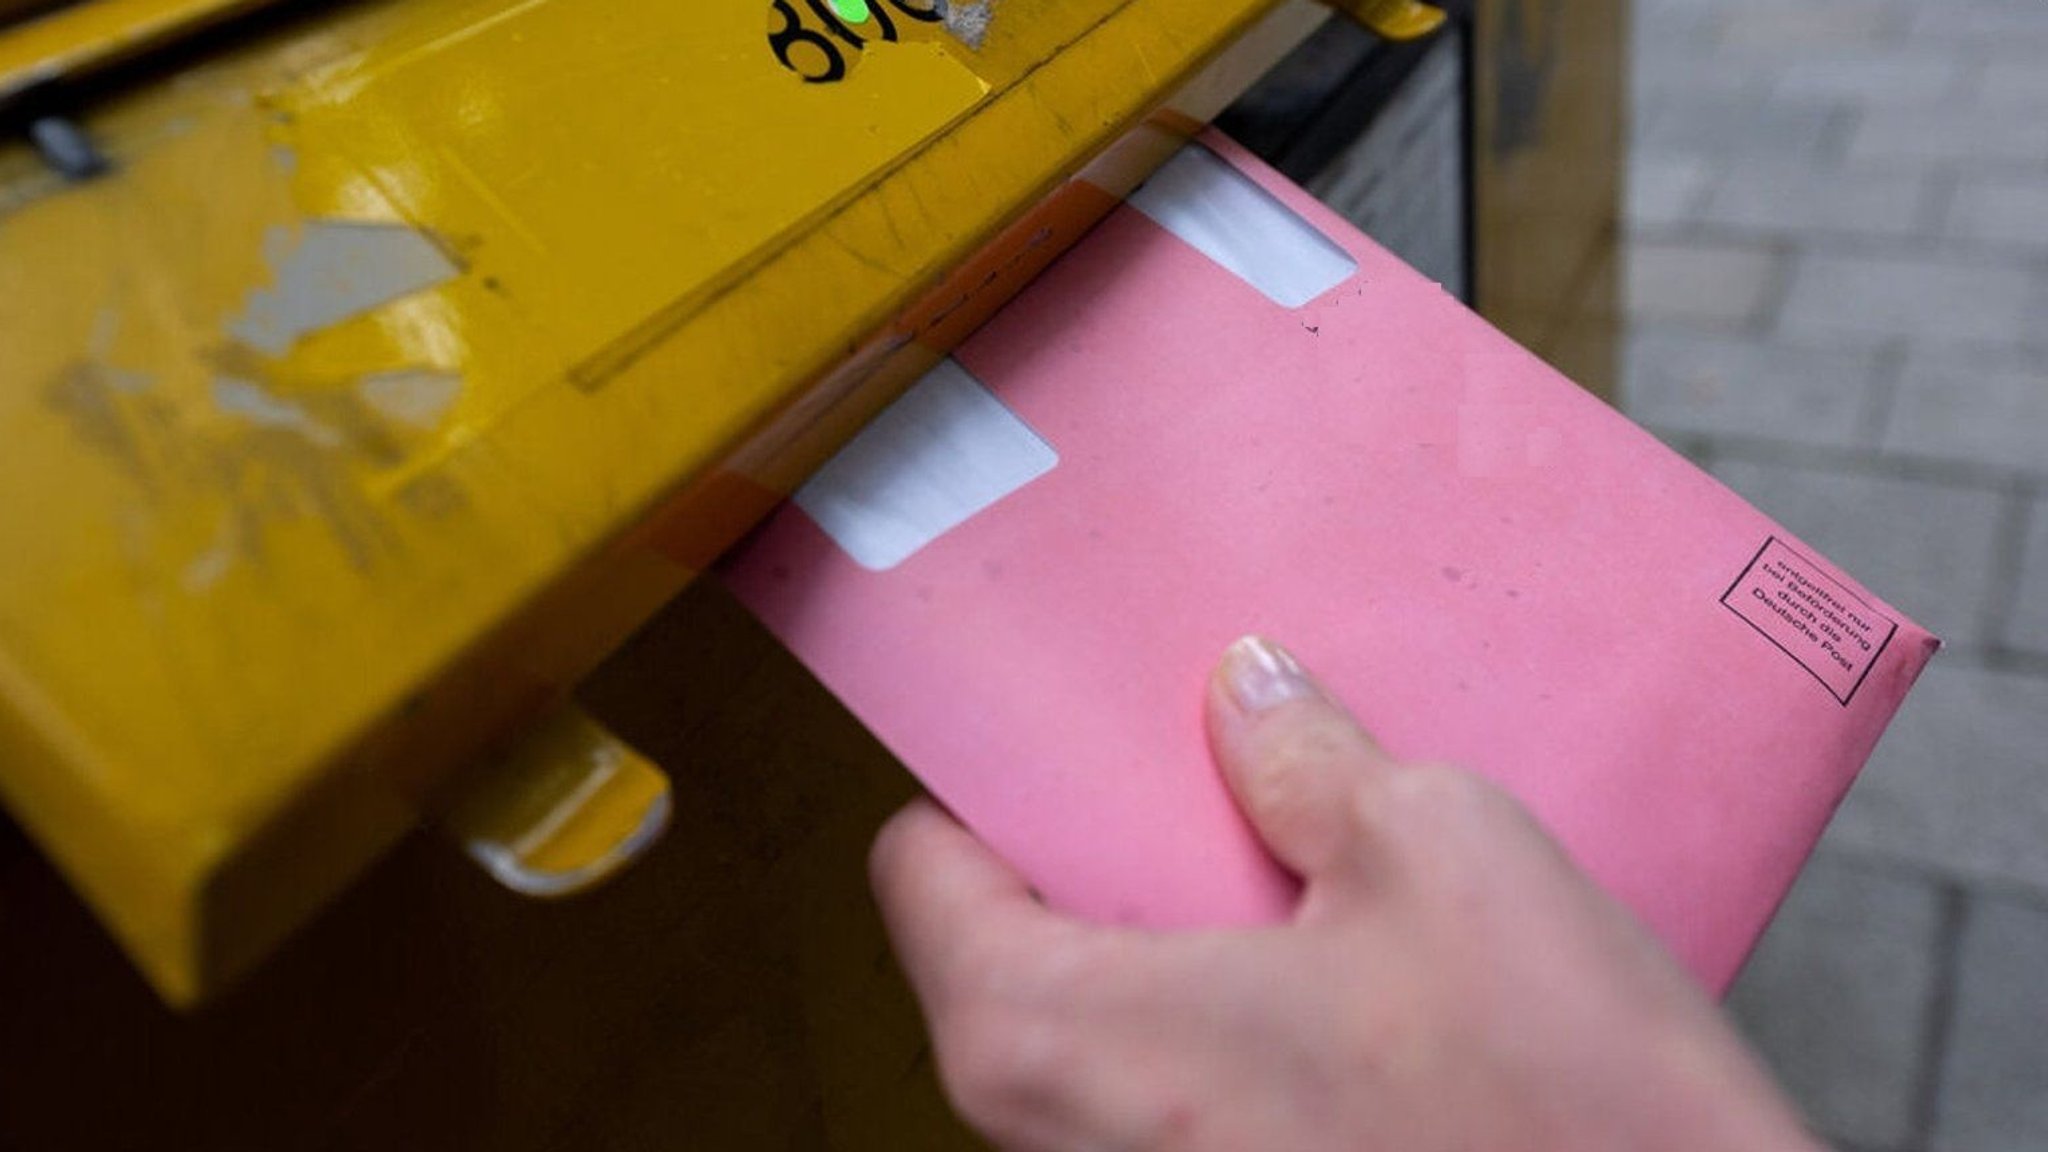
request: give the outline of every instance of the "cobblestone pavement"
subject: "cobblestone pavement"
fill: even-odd
[[[1826,1136],[1854,1152],[2037,1152],[2048,1149],[2048,0],[1638,0],[1633,67],[1627,408],[1635,416],[1949,641],[1843,809],[1731,1000],[1733,1011]]]

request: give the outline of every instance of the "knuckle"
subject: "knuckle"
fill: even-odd
[[[934,1016],[934,1037],[942,1079],[953,1105],[970,1121],[988,1132],[1013,1131],[1059,1109],[1081,1089],[1090,1055],[1086,1041],[1091,1020],[1128,991],[1127,967],[1116,943],[1093,933],[1055,933],[1028,941],[990,939],[965,943],[952,972],[943,1008]]]
[[[1437,861],[1486,857],[1503,845],[1524,843],[1531,834],[1541,836],[1540,825],[1515,796],[1486,778],[1461,767],[1440,763],[1421,763],[1385,777],[1371,798],[1360,805],[1361,815],[1376,838],[1403,846],[1402,851],[1424,852]]]
[[[1247,782],[1245,801],[1248,807],[1272,819],[1287,818],[1308,806],[1306,772],[1301,762],[1288,756],[1275,756],[1260,764]]]
[[[1431,762],[1414,766],[1392,778],[1392,786],[1400,792],[1406,804],[1441,816],[1466,818],[1498,811],[1505,796],[1498,787],[1470,771],[1448,764]]]
[[[1024,1011],[1044,1001],[1045,976],[1041,973],[1039,952],[1000,932],[978,930],[965,932],[950,941],[933,990],[936,999],[949,1008],[949,1014],[959,1014],[971,1021],[992,1013]]]
[[[1411,1066],[1430,1058],[1433,1049],[1440,1045],[1444,1016],[1418,997],[1370,999],[1366,1002],[1344,1006],[1332,1031],[1339,1060],[1344,1067],[1371,1069]]]
[[[990,1011],[1032,1002],[1032,991],[1040,981],[1033,958],[1000,939],[964,940],[952,954],[951,992],[955,1000]]]
[[[983,1005],[961,1013],[937,1034],[936,1045],[942,1081],[955,1107],[970,1121],[986,1129],[1000,1131],[1045,1108],[1060,1096],[1064,1078],[1073,1074],[1080,1054],[1069,1029],[1056,1019],[997,1006]]]
[[[1276,756],[1313,766],[1328,767],[1348,759],[1355,752],[1356,738],[1347,725],[1322,715],[1314,715],[1289,726],[1275,738],[1273,748]]]
[[[1426,828],[1433,837],[1472,823],[1490,802],[1491,786],[1469,772],[1446,764],[1427,762],[1412,764],[1374,780],[1360,790],[1353,807],[1353,817],[1371,838],[1399,841]]]
[[[1305,724],[1296,726],[1277,736],[1264,752],[1249,783],[1251,803],[1267,812],[1281,813],[1311,808],[1322,802],[1330,774],[1341,766],[1349,751],[1348,742],[1325,724]]]
[[[1049,931],[1026,942],[998,933],[963,942],[955,967],[964,980],[963,997],[1021,1013],[1043,1013],[1067,1008],[1087,998],[1089,981],[1112,962],[1089,935]]]

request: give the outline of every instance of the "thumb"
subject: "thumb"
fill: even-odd
[[[1285,648],[1261,637],[1245,637],[1229,647],[1211,679],[1207,699],[1207,723],[1212,754],[1246,816],[1282,864],[1311,882],[1329,876],[1355,848],[1357,795],[1361,785],[1395,767],[1394,761],[1339,703],[1333,701]]]

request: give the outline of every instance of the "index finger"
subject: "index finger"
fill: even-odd
[[[1015,948],[1029,952],[1066,922],[1039,903],[1024,880],[953,818],[928,799],[916,800],[892,817],[879,832],[870,855],[871,882],[890,937],[909,978],[929,1009],[959,983],[960,967],[988,954],[987,948]]]

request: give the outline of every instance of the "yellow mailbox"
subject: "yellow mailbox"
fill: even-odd
[[[187,1004],[237,974],[422,817],[436,819],[506,884],[547,896],[595,882],[658,832],[670,801],[661,773],[572,708],[568,688],[874,412],[1060,253],[1190,132],[1313,28],[1326,11],[1302,0],[862,0],[377,0],[248,15],[242,0],[90,0],[0,26],[0,115],[29,132],[0,155],[0,798],[92,904],[165,998]],[[1441,15],[1411,2],[1349,4],[1394,35],[1426,32]]]

